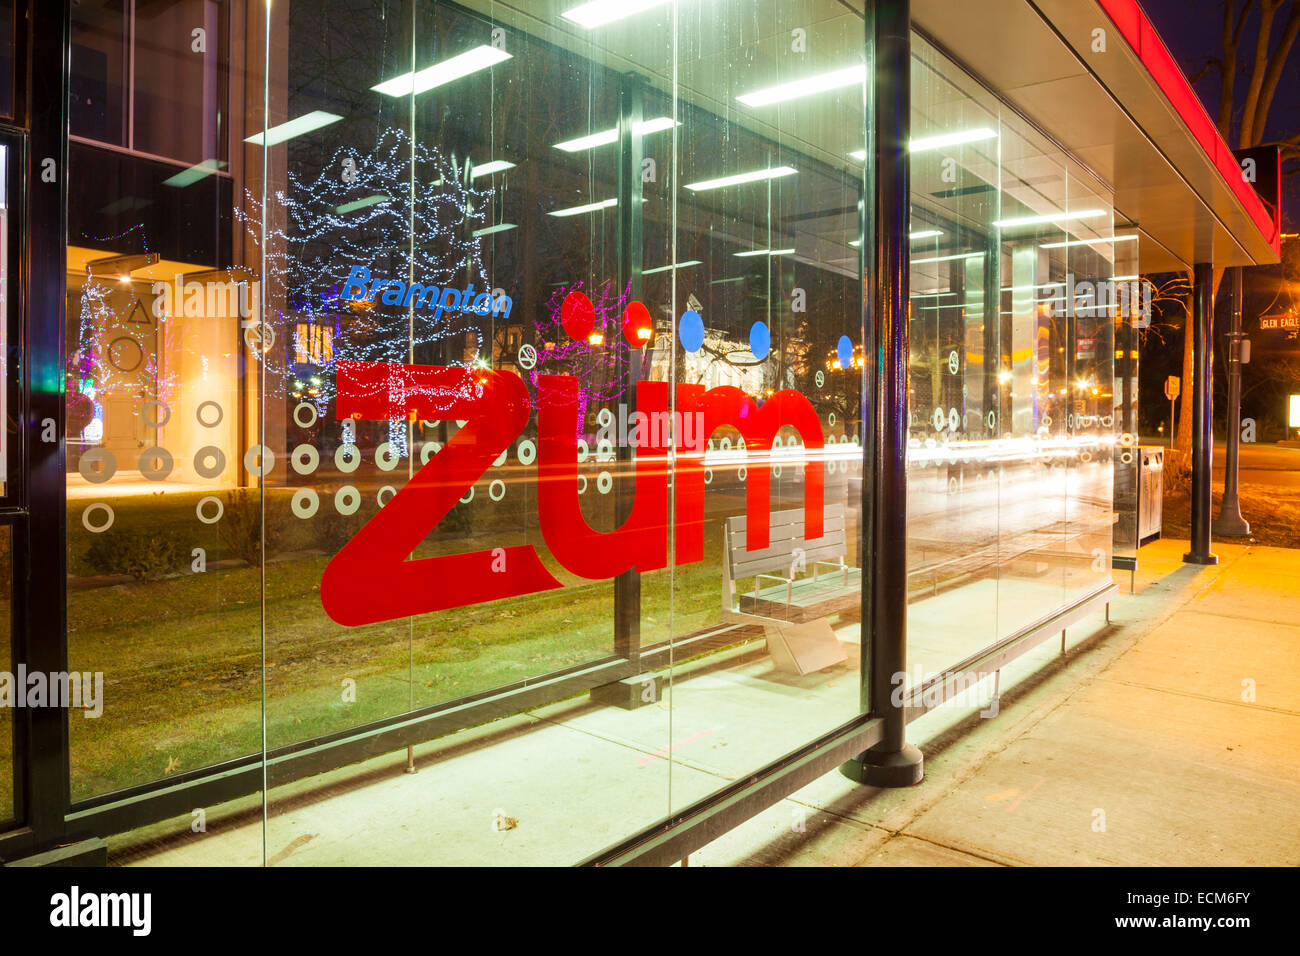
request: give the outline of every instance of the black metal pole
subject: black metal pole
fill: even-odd
[[[65,526],[66,516],[64,342],[66,295],[66,188],[68,169],[67,111],[69,58],[70,4],[53,2],[31,5],[28,67],[32,72],[29,94],[31,128],[26,160],[27,371],[30,399],[24,430],[30,473],[26,486],[30,533],[23,619],[18,627],[19,658],[30,672],[58,673],[68,671],[66,615]],[[64,707],[25,708],[26,732],[23,744],[23,822],[33,831],[33,850],[49,849],[61,841],[70,798],[67,711]]]
[[[1193,340],[1193,395],[1191,521],[1191,550],[1183,558],[1184,562],[1205,565],[1217,564],[1219,558],[1211,552],[1211,496],[1213,441],[1212,366],[1213,284],[1211,263],[1197,263],[1193,271],[1193,309],[1191,317]]]
[[[872,547],[864,562],[867,569],[863,592],[863,626],[871,629],[864,639],[870,654],[870,708],[884,722],[882,741],[844,765],[842,771],[857,781],[879,787],[909,786],[923,779],[922,752],[906,741],[906,717],[897,679],[906,670],[907,577],[906,558],[907,509],[909,224],[910,36],[910,0],[884,0],[875,4],[868,20],[873,66],[870,152],[874,177],[873,251],[875,270],[868,307],[874,363],[873,456],[871,478]]]
[[[1230,327],[1225,337],[1228,343],[1228,393],[1225,474],[1224,491],[1219,514],[1212,526],[1213,533],[1222,536],[1246,536],[1250,534],[1250,525],[1241,515],[1238,496],[1239,458],[1241,431],[1240,419],[1241,409],[1241,371],[1243,275],[1243,267],[1234,267],[1227,272],[1230,283]]]
[[[619,293],[628,292],[628,302],[640,299],[642,280],[642,135],[637,131],[643,120],[643,82],[636,73],[627,73],[621,77],[618,98],[619,107],[617,189],[617,225],[616,248]],[[615,654],[637,661],[640,651],[641,579],[639,570],[631,569],[617,576],[614,582],[615,614]],[[620,471],[615,501],[616,525],[621,526],[630,516],[635,495],[632,448],[618,441],[616,448]],[[641,376],[642,349],[629,345],[624,395],[634,401],[637,383]],[[606,332],[605,350],[624,348],[621,323],[617,321]],[[637,467],[651,467],[643,462]]]

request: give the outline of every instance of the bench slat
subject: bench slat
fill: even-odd
[[[768,554],[761,552],[747,552],[744,560],[736,561],[732,564],[732,580],[742,579],[773,570],[789,571],[793,560],[792,552],[789,548]],[[845,552],[842,542],[837,546],[805,548],[805,559],[810,573],[812,563],[816,561],[832,561],[843,556]]]
[[[769,528],[774,530],[781,527],[792,524],[797,524],[802,527],[804,516],[804,508],[799,508],[769,513]],[[833,519],[838,519],[842,527],[845,511],[843,504],[835,503],[826,506],[824,510],[824,523],[827,527],[832,526]],[[726,519],[728,528],[734,530],[745,530],[747,526],[747,515],[743,513]]]

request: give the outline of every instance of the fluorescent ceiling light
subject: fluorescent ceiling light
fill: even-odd
[[[641,275],[647,275],[672,270],[688,268],[702,264],[701,260],[690,260],[685,262],[643,270]]]
[[[224,161],[213,159],[207,159],[200,163],[184,170],[163,181],[163,185],[181,188],[192,184],[208,176],[227,165]]]
[[[987,128],[977,128],[973,129],[942,134],[910,140],[909,145],[909,152],[915,152],[995,138],[998,134],[994,130]]]
[[[1131,240],[1135,240],[1139,238],[1138,234],[1129,234],[1121,236],[1100,237],[1057,242],[1043,244],[1038,248],[1047,249],[1062,248],[1088,244],[1107,243],[1116,243]]]
[[[917,298],[940,297],[953,296],[957,293],[949,291],[943,291],[939,292],[912,293],[909,298]]]
[[[940,230],[924,230],[909,233],[909,239],[914,240],[937,237],[945,234]],[[851,240],[848,245],[855,247],[859,247],[862,241],[858,240]]]
[[[787,248],[785,249],[770,249],[752,250],[733,254],[737,257],[750,257],[767,255],[768,256],[777,256],[796,253],[794,248]]]
[[[864,82],[866,77],[866,68],[863,63],[822,74],[812,76],[737,96],[737,100],[743,104],[752,107],[760,107],[833,90]]]
[[[344,214],[374,205],[387,203],[391,201],[391,197],[381,194],[377,194],[340,205],[336,209],[337,214]]]
[[[472,236],[476,238],[501,232],[516,228],[516,224],[506,223],[501,223],[473,231]]]
[[[558,210],[550,211],[549,215],[562,218],[574,216],[616,206],[617,202],[617,198],[611,198],[606,200]]]
[[[1104,210],[1096,209],[1089,209],[1076,212],[1063,212],[1045,215],[1027,216],[995,221],[993,225],[999,228],[1007,228],[1020,226],[1045,224],[1091,218],[1104,215]]]
[[[1138,280],[1141,277],[1137,275],[1132,275],[1128,276],[1117,276],[1112,278],[1111,282],[1118,282]]]
[[[320,110],[309,113],[246,138],[245,142],[260,145],[272,146],[339,121],[344,117]]]
[[[986,128],[979,128],[970,130],[961,131],[917,139],[909,141],[909,152],[918,152],[941,147],[983,140],[997,136],[996,131]],[[859,161],[866,161],[866,149],[860,149],[848,153],[849,157]]]
[[[554,148],[569,152],[575,152],[615,143],[618,137],[618,128],[613,128],[563,142],[554,144]],[[681,124],[668,117],[660,117],[644,121],[635,127],[634,132],[639,135],[645,135],[670,129]]]
[[[562,17],[584,28],[592,29],[666,5],[674,0],[593,0],[561,13]]]
[[[704,191],[783,177],[797,173],[796,169],[786,166],[777,167],[713,179],[685,185],[685,188],[694,191]]]
[[[489,175],[515,168],[516,164],[502,160],[494,160],[472,168],[471,178],[476,179],[482,176]]]
[[[373,91],[392,96],[407,96],[421,93],[492,66],[512,57],[509,52],[487,45],[480,46],[414,73],[407,73],[371,87]]]
[[[985,253],[968,253],[937,257],[914,259],[910,259],[910,264],[914,265],[919,264],[950,261],[964,259],[982,258]]]

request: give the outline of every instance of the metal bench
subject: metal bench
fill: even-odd
[[[744,515],[725,519],[724,542],[722,618],[727,621],[762,624],[765,628],[769,652],[780,669],[805,674],[846,660],[846,654],[827,620],[830,616],[860,609],[861,570],[847,565],[847,532],[844,505],[832,503],[824,511],[823,536],[809,544],[804,538],[804,509],[773,512],[769,520],[769,545],[753,552],[746,548],[747,519]],[[738,583],[753,578],[752,588],[741,589]]]

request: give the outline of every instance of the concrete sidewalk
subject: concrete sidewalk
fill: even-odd
[[[926,780],[904,791],[878,791],[830,774],[690,857],[689,865],[1294,865],[1300,862],[1300,551],[1215,543],[1221,564],[1203,569],[1182,564],[1187,542],[1161,541],[1142,549],[1135,595],[1128,595],[1129,574],[1115,572],[1123,594],[1112,606],[1112,625],[1071,642],[1064,658],[1052,641],[1003,673],[1001,712],[984,720],[970,708],[940,708],[910,726],[908,735],[926,754]]]

